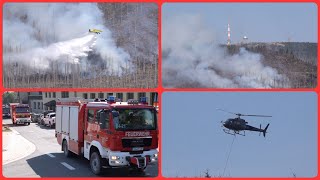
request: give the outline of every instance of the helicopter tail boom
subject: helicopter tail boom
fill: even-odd
[[[267,129],[268,129],[269,125],[270,124],[268,124],[263,131],[263,136],[265,137]]]

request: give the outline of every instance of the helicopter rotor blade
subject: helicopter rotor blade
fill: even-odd
[[[225,109],[216,108],[216,110],[218,110],[226,112],[231,114],[240,115],[237,113],[235,113],[224,110]]]
[[[261,117],[271,117],[273,116],[265,115],[251,115],[241,114],[241,116],[248,116]]]
[[[224,111],[225,112],[236,115],[239,117],[242,116],[248,116],[263,117],[271,117],[273,116],[265,115],[250,115],[238,113],[231,112],[223,109],[217,108],[215,109],[217,110]]]

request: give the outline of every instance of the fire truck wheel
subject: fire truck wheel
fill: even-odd
[[[97,175],[101,174],[102,172],[101,158],[99,152],[95,151],[91,153],[90,160],[90,166],[93,173]]]
[[[68,149],[68,145],[66,140],[64,140],[62,146],[64,153],[64,154],[66,157],[70,157],[71,155],[71,153]]]

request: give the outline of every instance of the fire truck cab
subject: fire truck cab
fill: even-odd
[[[127,102],[115,102],[116,97],[109,97],[109,100],[104,102],[87,102],[79,98],[71,100],[69,99],[62,99],[57,101],[56,112],[56,132],[57,140],[67,158],[71,153],[83,156],[90,161],[90,165],[91,169],[94,174],[100,174],[103,168],[129,167],[139,171],[143,171],[149,163],[156,163],[158,154],[158,138],[157,117],[155,108],[146,104],[145,102],[140,102],[131,100]]]
[[[25,124],[30,125],[31,121],[31,115],[29,109],[29,105],[27,104],[11,103],[10,106],[10,110],[12,122],[14,124]]]

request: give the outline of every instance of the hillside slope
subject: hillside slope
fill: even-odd
[[[232,45],[231,47],[222,46],[227,49],[228,54],[234,54],[239,53],[241,47],[242,47],[251,52],[258,53],[262,55],[263,59],[263,64],[271,67],[276,69],[280,74],[284,74],[290,81],[290,87],[295,88],[313,88],[317,86],[317,43],[290,42],[285,42],[281,43],[253,43]]]

